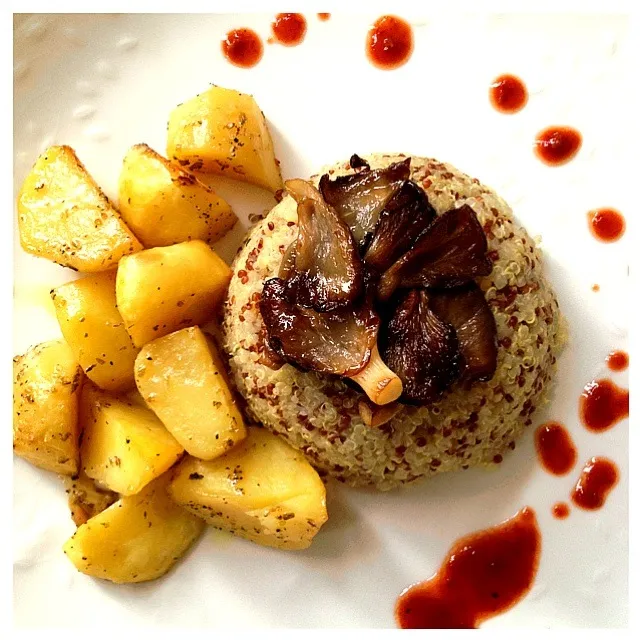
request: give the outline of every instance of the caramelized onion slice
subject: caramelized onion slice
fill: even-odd
[[[298,203],[298,236],[295,248],[295,270],[287,277],[287,291],[292,301],[299,305],[323,312],[332,311],[343,308],[352,303],[361,295],[363,285],[362,264],[355,244],[348,227],[340,218],[334,209],[324,202],[320,193],[308,182],[301,180],[292,180],[285,183],[287,189]]]
[[[430,204],[424,191],[412,181],[407,180],[387,204],[381,214],[374,234],[365,254],[364,259],[367,264],[381,273],[387,269],[406,252],[410,249],[415,240],[423,233],[436,218],[436,212]]]
[[[367,364],[376,341],[379,323],[378,317],[368,305],[341,312],[319,313],[314,310],[296,306],[287,299],[286,283],[277,277],[265,282],[260,303],[260,309],[266,329],[269,346],[286,361],[303,369],[345,376],[357,375]]]
[[[491,273],[492,263],[487,254],[487,239],[474,211],[467,204],[457,209],[453,209],[436,218],[411,249],[393,264],[383,275],[380,282],[379,299],[387,300],[396,288],[459,286],[477,276],[485,276]]]
[[[322,175],[319,185],[324,200],[335,209],[348,226],[356,242],[361,249],[365,247],[376,227],[380,215],[386,204],[400,188],[403,182],[410,177],[410,157],[401,162],[394,163],[383,169],[373,170],[364,168],[354,174],[339,176],[332,180],[328,174]]]
[[[411,290],[403,296],[385,330],[380,344],[382,357],[387,364],[400,378],[403,384],[403,394],[400,400],[416,404],[427,404],[436,400],[457,380],[460,374],[462,362],[455,330],[451,325],[440,320],[430,308],[429,296],[425,290]]]
[[[492,378],[497,366],[497,333],[495,319],[482,290],[474,283],[464,288],[438,292],[430,292],[430,306],[440,319],[450,324],[455,328],[459,343],[459,347],[464,360],[464,377],[471,380],[487,381]]]

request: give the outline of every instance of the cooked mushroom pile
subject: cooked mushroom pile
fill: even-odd
[[[374,404],[383,405],[396,401],[422,406],[438,400],[456,381],[487,381],[495,374],[497,356],[495,319],[475,278],[492,273],[485,234],[473,210],[467,204],[438,216],[423,190],[410,179],[410,158],[373,171],[363,159],[354,154],[349,163],[356,172],[333,179],[324,174],[317,188],[302,179],[285,182],[287,190],[297,203],[298,236],[285,253],[278,276],[265,282],[260,304],[270,349],[283,360],[299,368],[345,377],[358,384]]]

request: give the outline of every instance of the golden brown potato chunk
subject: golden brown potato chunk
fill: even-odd
[[[85,277],[60,286],[53,290],[51,294],[62,333],[88,377],[101,388],[114,392],[126,390],[134,386],[134,362],[139,349],[133,345],[116,306],[115,282],[116,278],[115,272],[106,272]]]
[[[140,347],[148,342],[177,330],[205,322],[213,317],[225,295],[231,275],[231,270],[221,258],[203,241],[195,240],[167,247],[148,249],[123,259],[118,268],[116,287],[117,306],[134,344]]]
[[[72,519],[77,526],[84,524],[88,520],[104,510],[119,499],[118,494],[109,490],[100,488],[96,483],[82,472],[77,475],[64,477],[64,482],[68,496],[68,502]]]
[[[283,187],[279,166],[274,154],[273,144],[264,115],[252,96],[218,86],[214,86],[176,107],[170,115],[168,129],[167,156],[192,171],[211,173],[255,184],[274,192]]]
[[[63,547],[65,553],[79,571],[88,575],[117,583],[133,583],[153,580],[165,574],[185,553],[202,532],[205,525],[203,521],[177,506],[167,495],[166,488],[168,479],[165,475],[150,483],[138,494],[122,498],[117,502],[80,526]]]
[[[201,182],[191,173],[164,158],[145,144],[138,144],[130,149],[124,160],[119,182],[119,209],[123,218],[145,247],[149,248],[174,244],[194,239],[215,242],[224,236],[236,223],[237,219],[230,206],[209,187]]]
[[[306,549],[327,518],[325,488],[317,473],[302,455],[278,437],[261,428],[249,427],[247,438],[224,456],[210,461],[204,461],[188,456],[181,461],[174,471],[169,493],[176,502],[214,526],[262,545],[284,549]]]
[[[203,459],[212,459],[221,455],[247,436],[244,421],[229,388],[223,363],[214,345],[197,326],[181,330],[148,343],[140,352],[135,367],[136,384],[144,400],[188,453]]]
[[[141,250],[142,246],[125,224],[117,211],[112,205],[77,157],[73,149],[67,146],[49,147],[38,159],[24,182],[18,197],[18,217],[21,245],[25,251],[78,271],[97,272],[114,268],[121,257]]]
[[[82,393],[80,421],[83,431],[81,450],[82,467],[87,476],[97,481],[102,486],[123,495],[135,494],[151,481],[162,474],[182,456],[184,450],[151,410],[112,395],[87,383]]]
[[[13,452],[40,468],[71,476],[77,473],[79,464],[79,451],[78,400],[83,380],[83,372],[72,351],[66,343],[60,340],[48,342],[32,347],[23,355],[14,358],[13,369],[14,374],[13,387]]]

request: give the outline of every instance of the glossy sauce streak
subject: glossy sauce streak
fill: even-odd
[[[228,32],[226,38],[222,42],[222,50],[224,55],[230,62],[236,66],[244,68],[249,68],[254,66],[261,60],[263,53],[263,47],[261,39],[253,30],[246,28],[240,28]]]
[[[586,385],[580,397],[580,413],[581,419],[586,428],[595,432],[600,432],[608,430],[618,422],[629,416],[629,391],[619,387],[609,379],[593,381]]]
[[[320,21],[327,21],[330,19],[331,15],[331,13],[318,13],[317,16]]]
[[[613,209],[607,208],[603,208],[588,212],[587,216],[589,227],[591,232],[595,238],[603,242],[614,242],[620,239],[624,234],[626,227],[626,223],[624,218],[621,213]]]
[[[582,136],[578,131],[570,127],[562,126],[553,126],[542,131],[537,135],[535,143],[535,152],[539,159],[549,166],[556,166],[564,164],[571,160],[577,154],[581,147],[582,143]]]
[[[436,575],[427,581],[410,587],[399,597],[395,612],[398,625],[402,628],[426,629],[463,628],[476,628],[486,620],[509,609],[525,596],[531,587],[537,571],[541,544],[541,538],[534,511],[527,506],[512,518],[492,528],[472,534],[457,541],[449,551],[447,557]]]
[[[627,369],[629,364],[629,357],[627,353],[623,351],[612,351],[607,357],[606,362],[609,369],[613,371],[618,372],[623,371]]]
[[[577,453],[576,448],[567,429],[559,423],[555,422],[548,422],[537,428],[535,435],[535,441],[538,457],[543,467],[550,473],[557,475],[565,475],[574,467],[577,457]]]
[[[490,88],[490,101],[494,108],[503,113],[515,113],[521,110],[526,104],[528,100],[528,92],[523,81],[514,75],[504,74],[495,79]]]
[[[368,34],[366,46],[367,55],[372,64],[378,68],[388,70],[398,68],[407,62],[413,51],[413,34],[411,26],[405,21],[395,16],[387,15],[378,19],[371,28]]]
[[[565,502],[559,502],[553,505],[552,511],[553,515],[556,519],[565,519],[569,516],[570,512],[570,508]]]
[[[294,46],[300,44],[304,39],[307,29],[307,25],[306,20],[302,14],[296,13],[278,13],[275,19],[271,26],[273,35],[276,42],[286,46]]]
[[[618,471],[616,465],[610,460],[606,458],[594,457],[586,464],[574,489],[571,496],[572,500],[578,507],[588,510],[595,510],[599,509],[604,505],[608,495],[618,481]]]

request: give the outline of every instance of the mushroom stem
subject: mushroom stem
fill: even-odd
[[[372,402],[379,405],[385,405],[398,399],[402,393],[403,388],[400,378],[385,365],[378,351],[377,344],[372,349],[369,361],[365,367],[357,374],[349,377],[360,386]]]
[[[358,404],[359,413],[365,425],[374,428],[381,426],[390,420],[402,409],[402,405],[398,403],[393,403],[383,406],[372,405],[365,401],[360,401]]]

